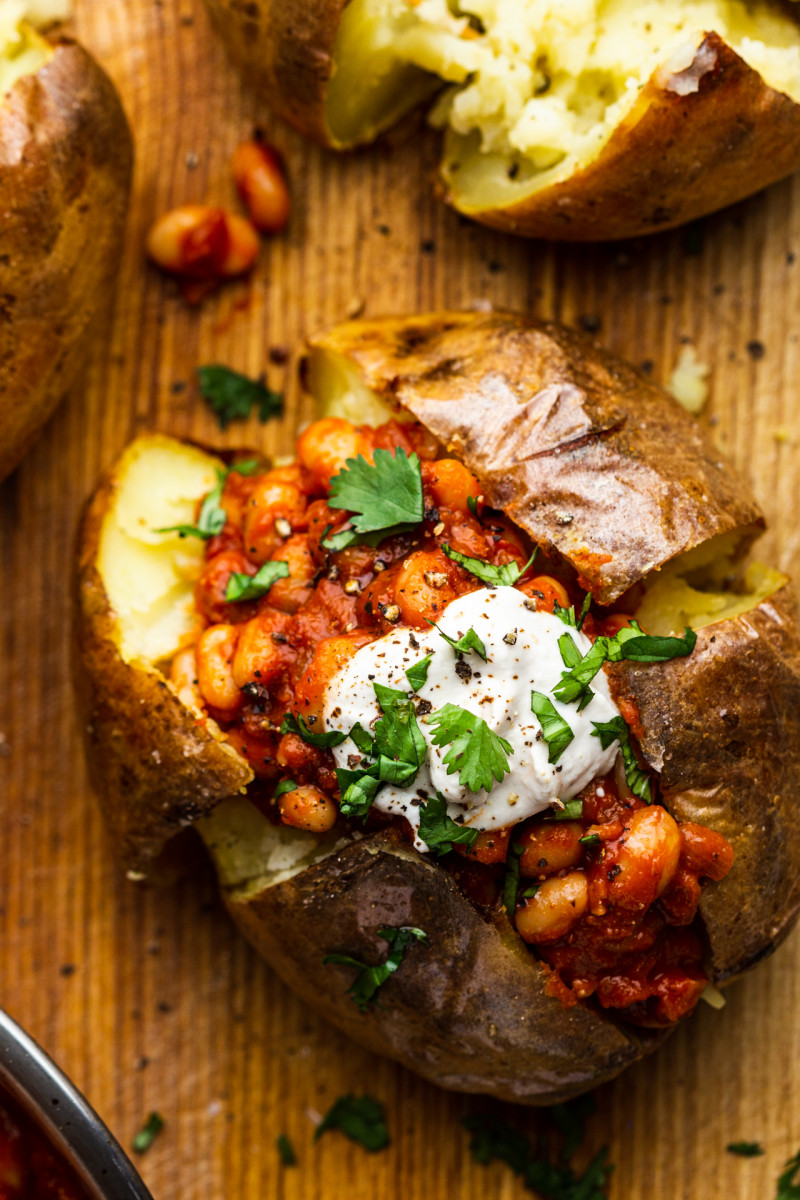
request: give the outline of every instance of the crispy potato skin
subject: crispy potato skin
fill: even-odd
[[[239,928],[302,1000],[363,1046],[397,1060],[440,1086],[527,1104],[548,1104],[562,1101],[608,1079],[663,1041],[667,1031],[622,1030],[609,1018],[587,1006],[566,1007],[545,993],[546,968],[528,953],[504,917],[498,925],[472,907],[447,874],[385,833],[368,836],[289,879],[245,899],[229,894],[225,901]],[[428,934],[430,949],[415,945],[407,951],[401,967],[381,989],[379,1005],[361,1013],[347,992],[356,971],[339,965],[323,965],[322,958],[332,952],[348,954],[370,964],[384,961],[388,949],[377,930],[383,926],[418,926]]]
[[[716,982],[736,976],[768,954],[786,937],[800,910],[800,718],[800,637],[796,597],[787,585],[747,614],[702,629],[692,656],[663,664],[658,670],[628,661],[608,668],[614,690],[634,700],[641,717],[641,745],[648,763],[658,771],[664,804],[678,820],[704,824],[725,836],[735,849],[732,871],[719,883],[708,882],[699,905],[707,933]]]
[[[456,196],[444,162],[442,172],[444,198],[463,213],[493,227],[527,236],[556,240],[595,241],[631,237],[672,228],[745,198],[800,168],[800,106],[784,94],[773,90],[717,33],[708,33],[699,45],[691,65],[676,74],[657,70],[641,91],[635,108],[614,132],[596,159],[589,166],[513,205],[487,209],[471,208]]]
[[[517,522],[537,543],[553,546],[576,567],[584,584],[600,603],[608,604],[655,567],[720,533],[738,529],[748,538],[764,527],[763,517],[749,490],[710,444],[701,428],[673,399],[632,368],[570,330],[507,313],[432,313],[413,319],[378,319],[346,323],[310,341],[311,349],[341,353],[356,365],[365,382],[390,404],[399,404],[420,420],[480,478],[487,501]]]
[[[115,642],[115,619],[96,565],[102,524],[116,487],[112,473],[103,480],[90,502],[81,528],[75,628],[75,678],[91,780],[126,868],[139,876],[157,876],[157,861],[167,842],[225,798],[238,794],[254,777],[251,768],[233,749],[214,739],[179,700],[161,674],[123,662]]]
[[[120,253],[132,166],[132,140],[125,115],[113,85],[93,58],[80,45],[61,39],[52,58],[35,74],[21,78],[0,103],[0,340],[0,480],[15,467],[75,377],[86,350],[93,316],[107,303]]]
[[[280,116],[307,136],[327,146],[335,145],[325,118],[325,101],[328,83],[334,69],[333,50],[340,21],[348,0],[313,0],[312,4],[294,0],[206,0],[206,5],[231,58],[259,94],[264,96]]]

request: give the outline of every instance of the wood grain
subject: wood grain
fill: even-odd
[[[459,1118],[487,1107],[479,1100],[446,1094],[354,1047],[302,1008],[236,935],[217,901],[210,871],[162,894],[144,894],[124,881],[86,784],[71,696],[68,642],[71,562],[78,513],[99,473],[139,429],[150,429],[285,452],[297,423],[310,415],[287,370],[268,363],[270,348],[296,348],[305,333],[363,307],[368,314],[492,303],[596,328],[598,340],[666,380],[686,338],[712,368],[712,396],[705,418],[763,499],[772,523],[761,553],[800,575],[800,371],[797,318],[800,299],[800,186],[792,179],[693,228],[631,243],[585,248],[524,243],[468,224],[435,204],[429,186],[437,160],[436,138],[416,124],[369,153],[337,158],[311,147],[275,121],[232,72],[197,0],[77,0],[77,31],[115,78],[136,133],[137,169],[127,245],[113,312],[106,313],[88,369],[17,473],[0,490],[0,662],[0,1000],[65,1067],[125,1145],[152,1108],[164,1114],[167,1129],[140,1165],[156,1199],[213,1200],[369,1198],[507,1200],[524,1193],[506,1167],[473,1165]],[[611,1200],[770,1200],[781,1165],[800,1145],[800,944],[796,936],[753,975],[733,988],[721,1014],[705,1008],[655,1056],[600,1091],[584,1154],[607,1142],[615,1164]],[[192,311],[143,257],[143,238],[153,216],[181,201],[232,201],[229,154],[257,123],[285,153],[295,199],[289,234],[266,244],[256,274]],[[195,366],[220,361],[288,388],[290,402],[280,423],[238,425],[222,437],[196,392]],[[386,1103],[392,1148],[373,1157],[334,1133],[312,1146],[313,1121],[341,1092],[367,1090]],[[273,1141],[285,1130],[298,1148],[299,1168],[281,1169]],[[728,1141],[761,1140],[766,1156],[743,1161],[724,1152]],[[532,1133],[541,1115],[502,1106],[502,1114]]]

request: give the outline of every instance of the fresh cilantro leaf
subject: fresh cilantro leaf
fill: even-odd
[[[615,740],[619,741],[625,768],[626,780],[631,791],[642,799],[648,804],[652,803],[652,789],[649,775],[640,768],[631,744],[629,730],[622,716],[618,716],[607,722],[592,722],[593,727],[592,734],[600,739],[602,748],[607,749]]]
[[[349,735],[351,739],[362,754],[370,756],[374,756],[374,739],[370,733],[358,722],[352,728]]]
[[[360,971],[348,992],[360,1010],[364,1013],[373,1001],[378,990],[401,965],[406,949],[418,941],[427,947],[429,944],[427,935],[422,929],[411,927],[381,927],[378,932],[379,936],[389,944],[389,954],[384,962],[376,966],[369,966],[347,955],[335,954],[326,955],[322,960],[324,965],[332,963],[354,967]]]
[[[297,1157],[291,1142],[286,1134],[282,1133],[276,1138],[276,1144],[281,1161],[283,1166],[293,1166],[297,1165]]]
[[[732,1154],[744,1157],[754,1157],[763,1155],[765,1152],[761,1145],[757,1142],[740,1141],[726,1145],[726,1151]]]
[[[477,828],[459,825],[448,816],[446,809],[446,802],[443,796],[438,795],[419,806],[420,821],[418,833],[421,839],[439,855],[449,853],[455,844],[464,844],[471,850],[480,834]]]
[[[359,1098],[347,1094],[337,1099],[316,1129],[313,1141],[317,1141],[329,1129],[339,1129],[347,1136],[371,1152],[376,1152],[391,1144],[384,1116],[383,1107],[378,1101],[366,1094]]]
[[[570,669],[562,673],[561,679],[552,689],[554,696],[563,703],[578,703],[579,713],[591,701],[594,695],[589,686],[590,682],[599,671],[607,657],[607,639],[599,637],[584,656],[580,651],[568,633],[560,636],[558,643],[563,660]]]
[[[458,771],[460,784],[474,793],[482,790],[491,791],[495,780],[499,783],[510,770],[507,755],[514,753],[510,743],[490,729],[484,720],[463,708],[448,703],[426,717],[427,723],[437,727],[432,739],[434,744],[440,746],[453,743],[443,760],[449,776]]]
[[[290,712],[284,715],[280,730],[281,734],[293,733],[301,737],[304,742],[317,748],[329,748],[340,744],[345,741],[348,735],[341,731],[333,730],[321,733],[314,733],[301,715],[296,716]]]
[[[533,898],[537,893],[539,889],[539,885],[532,885],[523,890],[520,896],[524,899]]]
[[[280,415],[283,410],[283,397],[261,382],[221,365],[200,366],[197,371],[201,395],[210,405],[216,416],[221,429],[225,430],[232,420],[249,418],[254,407],[257,407],[259,419],[262,423],[274,416]]]
[[[800,1152],[785,1163],[786,1170],[779,1176],[775,1200],[800,1200],[800,1182],[796,1179],[800,1171]]]
[[[457,640],[451,638],[437,625],[433,622],[428,622],[453,649],[457,655],[465,654],[473,649],[485,663],[487,658],[485,645],[472,627]]]
[[[413,703],[404,692],[373,683],[375,694],[384,716],[375,724],[375,751],[381,759],[393,760],[409,768],[412,773],[401,782],[409,782],[415,777],[427,754],[427,745],[417,722]],[[390,782],[399,782],[382,773],[381,777]]]
[[[415,452],[408,456],[399,446],[393,454],[383,449],[375,449],[371,465],[362,456],[347,460],[345,468],[331,479],[328,503],[331,508],[348,510],[352,515],[350,525],[357,536],[381,532],[381,539],[395,533],[410,531],[424,520],[424,507],[420,461]]]
[[[586,593],[581,607],[581,611],[576,623],[577,630],[581,630],[590,609],[592,598],[591,593]]]
[[[418,692],[427,680],[428,671],[433,656],[429,654],[406,670],[405,674],[408,680],[410,686],[414,692]]]
[[[583,801],[578,798],[565,801],[563,809],[554,809],[543,819],[557,821],[578,820],[582,819],[583,813]]]
[[[615,662],[624,659],[648,663],[664,662],[679,657],[685,657],[691,654],[696,644],[697,636],[694,631],[685,626],[683,638],[654,636],[644,634],[637,622],[632,620],[629,627],[624,627],[612,638],[607,639],[609,661]]]
[[[381,785],[381,780],[368,770],[355,771],[336,768],[336,774],[341,793],[340,808],[342,815],[349,817],[366,817],[369,810]]]
[[[548,746],[548,763],[556,764],[563,753],[574,738],[574,733],[565,719],[558,713],[550,699],[545,695],[536,691],[531,692],[531,710],[539,719],[541,725],[543,737]]]
[[[522,843],[512,843],[509,848],[503,885],[502,900],[503,905],[509,917],[513,919],[516,908],[520,876],[520,860],[525,848]]]
[[[235,463],[229,468],[229,473],[236,473],[245,476],[251,476],[255,474],[260,470],[265,469],[261,460],[257,458],[243,460]]]
[[[563,623],[572,627],[577,628],[574,606],[567,608],[562,607],[557,601],[554,601],[553,611],[554,615],[561,619]]]
[[[478,512],[478,498],[471,495],[467,497],[467,505],[470,512],[477,519],[479,515]]]
[[[286,561],[268,561],[262,565],[254,577],[243,573],[233,572],[229,577],[224,600],[228,602],[237,602],[253,600],[264,596],[279,578],[289,577],[289,567]]]
[[[155,1140],[164,1128],[165,1124],[163,1117],[157,1112],[153,1111],[149,1115],[145,1124],[134,1136],[131,1143],[133,1151],[138,1154],[144,1154],[149,1150]]]
[[[441,547],[446,556],[459,564],[479,579],[490,586],[513,586],[526,572],[532,564],[536,556],[537,551],[535,548],[526,564],[521,569],[518,563],[514,561],[498,566],[493,565],[485,561],[464,555],[454,550],[446,543],[442,543]]]
[[[282,795],[297,790],[298,784],[291,779],[287,779],[279,782],[273,794],[273,798],[276,799]]]
[[[589,834],[579,838],[578,841],[582,844],[589,847],[599,845],[601,841],[599,834]]]
[[[359,540],[359,536],[357,532],[349,526],[348,526],[337,533],[327,536],[327,530],[323,534],[321,541],[322,546],[333,553],[337,553]],[[329,525],[327,529],[332,528]]]

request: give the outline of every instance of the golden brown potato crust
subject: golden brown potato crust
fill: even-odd
[[[349,0],[315,0],[311,4],[294,0],[206,0],[207,7],[233,61],[244,73],[248,83],[264,96],[279,115],[306,135],[326,145],[333,145],[325,114],[325,101],[328,83],[334,68],[333,51],[342,13]]]
[[[496,923],[478,911],[462,894],[446,872],[409,849],[390,834],[373,834],[285,881],[244,900],[229,896],[225,900],[239,928],[300,998],[365,1047],[395,1059],[442,1087],[528,1104],[548,1104],[562,1101],[610,1078],[662,1041],[667,1033],[620,1028],[607,1015],[581,1004],[569,1009],[545,992],[546,968],[529,953],[504,917]],[[380,1003],[361,1013],[347,991],[356,974],[353,968],[322,964],[326,953],[344,953],[371,964],[385,960],[388,944],[377,935],[382,926],[415,926],[427,932],[431,948],[416,945],[407,951],[401,967],[381,989]]]
[[[675,401],[638,372],[571,330],[507,313],[432,313],[412,319],[377,319],[347,323],[310,340],[311,349],[341,353],[356,365],[365,382],[388,402],[401,405],[421,421],[479,476],[487,501],[513,519],[539,544],[553,546],[576,567],[584,584],[600,603],[608,604],[655,567],[720,533],[740,529],[747,538],[763,527],[763,516],[749,491],[707,439],[700,427]]]
[[[702,629],[692,656],[654,667],[626,661],[609,668],[613,687],[636,702],[641,718],[641,745],[647,761],[659,774],[663,803],[679,821],[703,824],[726,836],[736,852],[732,871],[719,883],[709,883],[702,894],[700,911],[709,939],[715,981],[736,976],[773,950],[790,930],[800,909],[800,636],[795,594],[786,586],[748,613]]]
[[[591,241],[631,237],[677,226],[751,195],[800,168],[800,104],[771,88],[717,33],[708,33],[697,49],[691,65],[676,74],[658,69],[641,91],[634,109],[615,131],[597,158],[589,166],[517,203],[507,207],[474,209],[454,195],[453,180],[448,181],[446,160],[443,168],[444,198],[461,211],[493,227],[532,237],[560,240]]]
[[[0,104],[0,407],[0,480],[17,464],[75,377],[85,351],[90,323],[108,297],[119,259],[132,165],[132,141],[125,116],[113,85],[92,57],[76,43],[62,39],[50,60],[36,72],[19,80]]]
[[[115,619],[96,565],[102,523],[109,509],[115,486],[113,473],[104,479],[89,504],[81,530],[76,623],[76,681],[91,780],[127,869],[148,876],[168,840],[214,808],[221,800],[238,794],[254,777],[248,763],[225,743],[216,742],[172,691],[161,673],[124,662],[118,653],[115,637]]]

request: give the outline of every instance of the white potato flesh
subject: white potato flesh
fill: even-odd
[[[513,203],[523,195],[566,178],[595,157],[635,103],[642,86],[660,66],[684,57],[687,65],[704,32],[716,31],[775,89],[800,100],[800,36],[796,22],[763,0],[646,0],[441,0],[352,0],[344,12],[335,53],[337,69],[329,94],[328,117],[333,136],[345,143],[374,136],[376,124],[383,128],[419,101],[424,91],[424,76],[409,87],[409,70],[415,68],[447,86],[431,112],[432,123],[449,129],[445,168],[450,185],[474,207]],[[381,93],[368,135],[358,124],[370,110],[367,95],[377,81]]]
[[[52,49],[35,31],[69,18],[71,7],[69,0],[0,0],[0,97],[5,96],[18,79],[25,75],[34,73],[51,57]]]
[[[194,602],[194,586],[203,566],[205,541],[196,537],[181,537],[176,533],[158,533],[166,527],[195,524],[198,502],[215,487],[222,462],[198,448],[163,436],[142,437],[128,447],[115,469],[115,489],[101,533],[97,564],[115,618],[118,646],[122,659],[148,668],[165,661],[196,638],[200,625]]]

